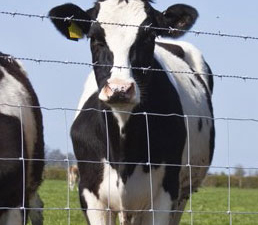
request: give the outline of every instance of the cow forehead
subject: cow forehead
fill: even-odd
[[[107,1],[100,2],[100,6],[98,15],[97,20],[101,22],[123,24],[127,24],[139,26],[147,17],[145,10],[144,2],[140,0],[129,0],[128,2],[119,0],[105,0]],[[136,38],[139,27],[136,27],[116,25],[110,25],[105,23],[101,25],[105,32],[105,37],[106,41],[111,48],[116,47],[122,41],[124,48],[126,44],[128,47],[133,44]]]
[[[105,1],[99,2],[100,7],[99,10],[98,17],[98,21],[103,20],[103,22],[113,22],[138,25],[146,18],[145,6],[145,3],[140,0],[129,0],[128,3],[126,1],[114,0],[107,0]]]

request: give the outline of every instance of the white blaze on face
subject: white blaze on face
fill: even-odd
[[[108,46],[114,57],[113,62],[114,67],[111,70],[111,78],[107,81],[111,81],[117,79],[122,80],[126,83],[134,83],[136,95],[134,99],[134,103],[136,104],[140,102],[140,91],[133,77],[131,69],[125,69],[131,66],[129,56],[130,50],[132,46],[136,40],[139,28],[138,27],[134,27],[117,25],[101,24],[101,26],[104,30],[105,35],[105,39]],[[124,0],[125,1],[113,0],[108,0],[101,2],[99,2],[100,6],[97,21],[102,22],[109,23],[126,24],[130,24],[138,26],[142,24],[147,17],[147,15],[145,11],[144,4],[141,0],[129,0],[128,3]],[[122,129],[129,117],[129,114],[115,112],[118,111],[131,111],[134,106],[129,104],[125,104],[120,107],[116,106],[110,107],[115,111],[114,116],[118,119],[120,130]],[[123,69],[116,67],[127,67]]]
[[[141,25],[147,16],[144,9],[144,3],[139,0],[129,0],[127,4],[126,1],[112,0],[107,0],[100,3],[100,8],[99,13],[97,19],[100,22],[126,24]],[[114,57],[114,61],[113,65],[120,67],[130,67],[129,54],[131,46],[133,45],[136,39],[139,27],[131,27],[115,25],[101,24],[101,26],[104,30],[105,34],[105,39],[108,46]],[[122,69],[114,67],[111,71],[111,78],[116,78],[134,81],[132,77],[131,70],[127,69]]]

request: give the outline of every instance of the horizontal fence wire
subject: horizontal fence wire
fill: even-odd
[[[132,116],[145,116],[143,117],[150,116],[170,117],[174,116],[176,117],[187,118],[191,118],[196,119],[200,118],[217,121],[230,121],[247,122],[251,122],[258,123],[258,119],[252,118],[244,118],[222,117],[213,117],[193,115],[183,115],[171,113],[172,114],[162,114],[154,113],[140,112],[136,113],[123,111],[105,110],[101,110],[93,108],[83,109],[75,109],[62,107],[58,108],[53,108],[41,106],[35,106],[15,105],[3,103],[0,103],[0,106],[4,106],[17,108],[21,109],[22,108],[39,109],[49,111],[63,111],[61,112],[69,111],[76,112],[78,111],[83,112],[94,111],[99,113],[103,113],[103,114],[116,112],[117,113],[124,113],[128,114]],[[239,169],[237,168],[244,169],[253,170],[258,169],[258,167],[242,167],[234,166],[226,165],[228,166],[204,165],[196,165],[188,163],[186,164],[174,164],[164,163],[142,162],[124,162],[108,161],[107,164],[121,165],[129,165],[156,166],[187,167],[192,166],[190,167],[202,168],[225,169]],[[23,157],[19,158],[0,158],[0,161],[5,160],[11,161],[16,160],[23,161],[21,160],[28,161],[60,162],[69,163],[82,163],[103,164],[107,163],[101,161],[85,160],[69,159],[67,153],[67,158],[63,159],[50,159],[52,158],[44,159],[31,159]],[[66,150],[68,153],[68,145]],[[68,133],[67,137],[68,139]],[[67,125],[67,120],[66,123]]]
[[[207,214],[226,214],[245,215],[258,215],[258,212],[255,211],[251,212],[229,211],[231,212],[225,211],[204,211],[192,210],[194,211],[187,210],[181,211],[183,210],[163,210],[153,209],[154,212],[159,213],[184,213]],[[76,211],[78,210],[97,211],[101,211],[105,212],[110,211],[106,209],[90,208],[77,208],[57,207],[51,207],[37,208],[23,207],[25,208],[17,207],[0,207],[0,210],[6,210],[10,209],[19,210],[23,209],[28,210],[53,210],[51,211],[60,210],[72,210]],[[137,213],[141,212],[152,213],[152,209],[151,211],[147,209],[139,210],[128,210],[124,209],[122,210],[118,210],[112,209],[112,212],[118,213],[121,212],[128,212]]]
[[[202,168],[221,169],[240,169],[253,170],[257,170],[258,168],[258,167],[251,167],[227,166],[223,166],[209,165],[211,166],[188,164],[175,164],[161,163],[141,162],[127,162],[117,161],[119,162],[111,161],[107,162],[97,161],[87,160],[67,159],[50,159],[52,158],[46,159],[42,159],[16,158],[0,158],[0,161],[36,161],[51,162],[55,162],[74,163],[81,163],[100,164],[120,165],[129,165],[152,166],[156,166],[175,167],[188,167],[190,166],[194,168]]]
[[[145,73],[148,71],[157,72],[175,73],[180,74],[196,75],[203,76],[210,76],[222,79],[223,78],[240,79],[244,81],[249,81],[247,80],[254,81],[258,81],[258,77],[243,76],[237,75],[216,74],[206,73],[202,73],[186,71],[177,71],[171,70],[157,69],[149,67],[131,67],[133,66],[128,67],[124,66],[120,66],[104,64],[99,64],[96,62],[94,63],[80,62],[64,60],[39,59],[26,57],[21,57],[0,55],[0,58],[2,58],[10,60],[14,60],[29,61],[40,64],[41,63],[50,63],[68,65],[86,66],[93,67],[106,67],[122,69],[127,69],[144,71],[142,72]]]
[[[185,115],[173,113],[164,114],[160,113],[139,112],[133,113],[135,112],[116,110],[111,110],[113,109],[107,110],[102,110],[95,108],[78,109],[74,108],[60,107],[52,107],[38,106],[18,105],[11,104],[5,103],[0,103],[0,106],[4,106],[18,108],[24,108],[39,109],[49,111],[58,111],[56,110],[65,111],[81,112],[94,111],[104,113],[108,112],[109,113],[123,113],[128,114],[134,116],[141,115],[145,116],[146,114],[150,116],[155,116],[166,117],[175,116],[184,118],[188,117],[189,118],[202,118],[217,121],[217,120],[236,121],[241,121],[246,122],[244,121],[257,122],[258,124],[258,118],[247,118],[227,117],[213,117],[197,115],[193,115],[189,114],[190,115],[183,114]]]
[[[204,211],[192,210],[194,211],[187,210],[181,211],[183,210],[163,210],[153,209],[154,212],[159,213],[183,213],[206,214],[226,214],[245,215],[258,215],[258,212],[256,211],[251,212],[233,211],[227,212],[229,211]],[[53,210],[51,211],[60,210],[72,210],[76,211],[78,210],[97,211],[101,211],[105,212],[110,211],[106,209],[90,208],[77,208],[57,207],[51,207],[37,208],[23,207],[25,208],[17,207],[0,207],[0,210],[6,210],[10,209],[19,210],[23,209],[28,210]],[[123,212],[128,212],[137,213],[141,212],[152,213],[152,209],[151,211],[147,209],[139,210],[128,210],[124,209],[122,210],[118,210],[112,209],[112,212],[118,213]]]
[[[132,67],[120,66],[104,64],[99,64],[98,62],[92,63],[86,62],[82,62],[63,60],[43,59],[39,59],[27,57],[5,56],[0,56],[0,57],[4,58],[15,59],[25,61],[31,61],[37,63],[49,63],[62,64],[71,65],[95,67],[108,67],[112,68],[125,69],[140,70],[146,73],[146,71],[159,72],[175,73],[182,74],[193,74],[193,75],[197,74],[201,76],[209,76],[216,77],[221,79],[224,78],[241,79],[245,81],[250,80],[258,81],[258,77],[254,77],[238,75],[216,74],[205,73],[201,73],[185,71],[177,71],[160,69],[156,69],[149,67]],[[201,34],[206,35],[211,35],[215,36],[228,37],[241,38],[247,40],[247,39],[258,40],[258,37],[247,36],[241,35],[234,35],[222,33],[217,33],[207,32],[188,30],[183,30],[172,28],[164,28],[154,27],[150,25],[145,26],[141,26],[129,24],[111,23],[97,21],[93,20],[75,19],[71,17],[58,17],[48,16],[44,15],[30,14],[15,12],[0,11],[0,14],[5,15],[9,15],[14,17],[19,16],[31,18],[39,18],[43,20],[46,19],[54,19],[68,21],[66,20],[72,21],[76,21],[88,23],[97,23],[115,26],[130,27],[136,27],[146,29],[162,30],[167,32],[176,31],[191,33],[193,33],[197,35]]]
[[[152,26],[152,24],[144,26],[141,26],[132,24],[112,23],[101,21],[94,20],[76,19],[72,17],[59,17],[43,15],[36,14],[32,14],[16,12],[0,11],[0,14],[4,15],[8,15],[13,17],[18,16],[30,18],[37,18],[42,20],[47,19],[53,19],[67,21],[75,21],[89,23],[96,23],[114,26],[129,27],[134,27],[139,28],[156,30],[163,31],[170,33],[174,31],[182,32],[187,33],[191,33],[195,35],[204,35],[215,36],[233,38],[237,38],[247,40],[258,40],[258,37],[248,35],[230,34],[219,32],[208,32],[204,31],[188,30],[178,29],[170,27],[168,28],[164,28],[156,27]]]

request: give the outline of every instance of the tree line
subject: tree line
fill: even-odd
[[[208,173],[203,183],[203,187],[228,187],[230,183],[230,187],[247,188],[258,188],[258,170],[248,170],[244,169],[242,165],[239,164],[234,167],[234,169],[231,169],[230,176],[228,172],[222,171],[219,173]],[[58,149],[50,149],[48,146],[45,151],[46,159],[44,177],[47,179],[67,180],[67,173],[68,165],[71,165],[76,164],[76,159],[73,153],[65,153]],[[69,160],[69,164],[68,164],[67,159]],[[230,177],[230,181],[229,178]]]

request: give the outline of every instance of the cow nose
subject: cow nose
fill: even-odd
[[[103,87],[99,96],[100,100],[101,100],[110,104],[114,103],[128,103],[132,101],[136,94],[135,88],[135,84],[132,82],[127,82],[123,80],[119,79],[110,79],[110,81],[109,79],[104,87]]]

